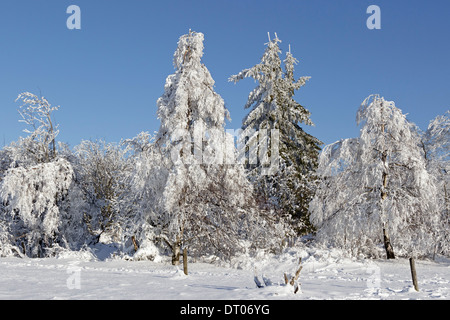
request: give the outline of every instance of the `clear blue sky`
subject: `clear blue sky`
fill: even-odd
[[[312,76],[311,80],[296,93],[296,100],[309,109],[316,127],[304,129],[326,143],[359,135],[354,116],[360,104],[369,94],[378,93],[395,104],[424,130],[431,119],[450,108],[450,0],[419,1],[415,0],[297,0],[293,1],[243,0],[214,1],[74,0],[0,0],[0,147],[25,135],[14,100],[20,92],[27,91],[44,95],[52,104],[62,106],[54,115],[60,126],[59,140],[74,146],[84,139],[102,139],[112,142],[134,137],[141,131],[155,132],[160,127],[156,115],[156,100],[163,92],[166,77],[173,72],[172,58],[179,37],[190,29],[206,34],[204,62],[216,82],[216,90],[224,99],[233,119],[226,127],[237,129],[248,110],[243,109],[249,93],[256,85],[250,78],[235,84],[227,82],[229,76],[258,63],[264,50],[268,32],[277,32],[284,52],[290,43],[293,54],[300,62],[296,69],[296,76]],[[66,28],[67,8],[71,3],[81,7],[81,30],[70,30]],[[381,8],[381,30],[368,30],[366,8],[373,3]]]

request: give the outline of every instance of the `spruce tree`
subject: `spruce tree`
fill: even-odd
[[[304,233],[311,231],[308,215],[308,205],[314,194],[314,187],[316,179],[314,172],[317,167],[321,141],[305,132],[300,124],[313,126],[309,111],[294,99],[295,91],[299,90],[310,77],[301,77],[295,81],[294,72],[294,67],[298,62],[291,53],[290,48],[284,61],[284,71],[280,57],[281,51],[279,47],[280,40],[277,36],[269,41],[259,64],[230,77],[230,81],[237,82],[250,76],[259,84],[250,94],[245,107],[252,109],[244,119],[242,128],[241,143],[245,149],[243,153],[249,179],[253,183],[258,198],[266,206],[275,210],[281,215],[291,220],[297,232]]]

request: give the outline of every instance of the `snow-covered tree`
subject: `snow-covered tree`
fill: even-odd
[[[127,183],[127,178],[130,173],[130,168],[126,156],[127,150],[119,145],[102,141],[93,141],[83,140],[75,149],[76,160],[75,169],[77,179],[77,183],[82,192],[87,208],[84,214],[84,219],[87,225],[89,231],[94,238],[94,242],[120,241],[122,229],[121,225],[122,219],[126,219],[126,212],[122,212],[122,208],[123,194],[127,192],[129,187]]]
[[[318,228],[317,238],[321,241],[349,249],[355,254],[361,253],[371,255],[377,252],[376,248],[383,243],[388,258],[394,258],[394,247],[397,254],[411,256],[426,255],[432,253],[435,243],[436,226],[439,220],[436,205],[436,188],[433,180],[427,171],[419,136],[415,126],[407,120],[405,115],[395,106],[394,102],[387,101],[377,95],[372,95],[364,101],[357,114],[357,122],[361,127],[359,139],[348,139],[325,147],[320,156],[319,172],[322,182],[310,206],[312,223]]]
[[[0,149],[0,184],[2,180],[4,175],[9,168],[10,168],[11,164],[13,161],[9,150],[5,147],[6,148]]]
[[[174,264],[178,263],[181,247],[188,247],[190,255],[199,256],[210,254],[226,257],[245,249],[242,240],[251,239],[252,245],[260,245],[266,235],[272,230],[272,235],[276,234],[275,223],[271,224],[264,220],[257,210],[252,195],[252,188],[247,180],[242,165],[237,164],[233,137],[224,131],[225,119],[229,114],[224,105],[224,101],[214,90],[214,82],[208,70],[202,62],[204,34],[196,32],[191,32],[180,37],[174,56],[175,73],[167,77],[164,93],[157,101],[158,113],[161,124],[150,152],[159,153],[161,158],[154,161],[141,161],[139,165],[148,167],[139,169],[152,174],[153,182],[149,195],[153,200],[153,212],[149,212],[148,216],[157,231],[157,237],[163,241],[171,248]],[[156,156],[152,155],[148,159],[154,160]]]
[[[46,163],[50,162],[56,158],[56,138],[59,132],[58,125],[53,124],[52,112],[58,110],[60,106],[52,106],[46,98],[37,96],[29,92],[25,92],[18,95],[16,101],[20,100],[23,104],[18,108],[22,119],[18,121],[25,123],[30,128],[23,131],[29,134],[26,138],[20,138],[19,142],[15,143],[14,148],[14,160],[22,165],[33,165],[39,163]]]
[[[294,67],[298,62],[291,53],[290,47],[286,55],[283,71],[280,55],[281,51],[279,47],[280,40],[276,37],[269,41],[260,63],[231,77],[230,81],[237,82],[250,76],[259,84],[250,94],[245,107],[252,109],[243,121],[241,137],[245,152],[248,175],[254,186],[259,197],[265,200],[269,206],[294,219],[297,231],[305,232],[309,231],[308,205],[313,196],[316,177],[314,173],[317,165],[321,142],[316,138],[306,133],[300,125],[313,125],[310,116],[310,112],[294,99],[295,91],[299,90],[310,77],[300,77],[297,81],[294,76]],[[274,154],[272,148],[276,143],[278,154]],[[266,161],[267,156],[271,158],[277,157],[276,161]],[[271,167],[272,171],[267,171],[267,167]]]
[[[442,216],[442,221],[439,225],[441,231],[439,235],[440,241],[437,248],[438,253],[442,253],[448,255],[450,254],[450,117],[450,111],[447,111],[444,115],[440,115],[431,121],[423,137],[423,147],[427,163],[428,170],[435,178],[437,189],[438,202],[439,210]]]
[[[7,214],[6,201],[3,201],[0,196],[0,257],[14,255],[15,251],[19,255],[21,254],[13,244],[14,240],[9,228],[9,222],[11,221],[11,217]],[[0,150],[0,187],[1,187],[4,176],[9,168],[12,161],[9,154],[8,150],[5,148]]]
[[[121,219],[121,226],[123,230],[123,239],[124,243],[123,253],[131,256],[135,259],[141,259],[152,260],[160,254],[157,245],[157,230],[155,222],[160,218],[156,215],[161,212],[156,209],[164,191],[165,183],[167,179],[167,171],[163,166],[162,155],[159,149],[155,148],[154,137],[146,132],[142,132],[133,138],[124,140],[123,145],[128,152],[128,161],[130,172],[126,178],[126,182],[129,187],[123,194],[123,205],[121,206],[122,212],[121,216],[126,216],[126,219]]]
[[[35,95],[28,92],[20,93],[17,99],[23,103],[19,109],[21,119],[28,127],[25,131],[28,136],[3,148],[0,152],[0,219],[1,229],[9,235],[2,240],[10,239],[6,243],[2,243],[3,248],[8,247],[10,253],[15,252],[20,255],[37,256],[46,256],[54,254],[61,247],[71,249],[78,248],[83,243],[85,236],[82,218],[82,203],[79,190],[74,182],[74,172],[71,163],[58,154],[55,139],[58,134],[58,125],[54,124],[51,113],[59,108],[51,106],[47,99],[43,97],[39,98]],[[71,153],[63,146],[62,156],[69,158]]]
[[[14,244],[21,249],[26,256],[39,257],[47,255],[49,250],[55,245],[60,245],[64,241],[61,237],[60,229],[61,225],[61,216],[60,207],[62,202],[68,194],[73,178],[73,168],[66,160],[58,159],[53,162],[40,164],[27,168],[21,167],[8,169],[0,186],[0,198],[4,206],[3,219],[9,214],[8,222],[11,235],[14,239]]]

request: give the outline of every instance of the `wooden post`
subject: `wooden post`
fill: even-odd
[[[415,262],[414,258],[411,258],[409,259],[411,272],[413,284],[416,291],[420,291],[419,290],[417,279],[417,276],[415,266]]]
[[[300,257],[299,262],[299,267],[296,272],[294,276],[292,278],[290,282],[291,285],[294,285],[297,280],[298,280],[299,276],[300,273],[303,267],[302,265],[301,267],[301,260],[302,260]]]
[[[187,275],[188,275],[188,269],[187,254],[187,250],[188,249],[184,248],[183,253],[183,264],[184,274]]]

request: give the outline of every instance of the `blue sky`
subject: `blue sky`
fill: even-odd
[[[254,0],[205,1],[83,0],[1,0],[0,6],[0,146],[7,144],[25,135],[14,100],[20,92],[27,91],[45,96],[52,104],[62,106],[53,116],[60,127],[59,140],[74,146],[84,139],[102,139],[111,142],[133,137],[142,131],[156,132],[160,126],[156,114],[156,100],[163,92],[166,77],[173,72],[172,58],[179,37],[191,29],[205,34],[205,54],[203,60],[216,82],[216,90],[224,99],[233,119],[226,127],[237,130],[248,111],[243,109],[249,93],[255,86],[253,80],[247,79],[235,84],[228,82],[229,76],[260,62],[267,40],[267,32],[276,33],[282,41],[281,48],[285,53],[291,43],[292,53],[300,62],[296,69],[296,77],[311,76],[311,80],[296,93],[295,99],[310,110],[315,127],[304,127],[306,131],[327,143],[359,135],[355,120],[357,108],[369,94],[378,93],[395,104],[424,130],[432,118],[449,110],[450,104],[450,2],[446,0],[421,1],[389,0],[298,0],[294,1]],[[81,30],[68,30],[66,8],[73,3],[81,8]],[[366,8],[373,3],[381,8],[381,30],[368,30]]]

